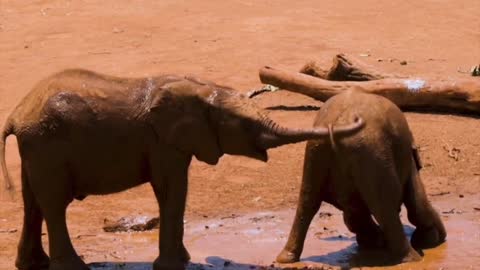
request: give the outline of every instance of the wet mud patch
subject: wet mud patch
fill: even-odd
[[[261,212],[210,219],[194,220],[185,223],[185,244],[193,257],[187,269],[268,269],[291,268],[330,269],[351,269],[375,266],[382,269],[440,269],[472,269],[480,263],[477,252],[480,248],[480,213],[475,208],[475,196],[461,197],[447,194],[442,201],[434,202],[435,207],[441,214],[448,232],[447,241],[438,247],[422,251],[424,255],[422,262],[384,266],[382,251],[359,252],[354,235],[348,231],[343,222],[342,213],[328,204],[322,205],[321,211],[317,214],[310,227],[301,261],[297,263],[282,265],[274,263],[275,257],[286,242],[294,214],[294,209],[274,212]],[[151,262],[157,257],[158,243],[158,230],[146,232],[103,234],[104,239],[111,242],[113,237],[120,243],[111,252],[119,258],[108,256],[102,260],[97,256],[92,257],[86,256],[86,261],[110,261],[106,263],[97,263],[91,264],[92,269],[104,270],[125,269],[136,270],[151,269]],[[409,224],[406,218],[406,213],[403,208],[401,214],[406,234],[410,236],[415,228]],[[450,205],[456,205],[456,211],[450,211]]]

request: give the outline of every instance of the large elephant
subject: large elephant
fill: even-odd
[[[88,195],[108,194],[121,191],[147,182],[151,184],[160,207],[160,254],[154,263],[154,269],[170,269],[183,268],[190,257],[183,243],[183,220],[187,191],[187,173],[192,156],[209,164],[216,164],[223,154],[241,155],[264,161],[268,160],[267,149],[291,143],[328,136],[328,128],[319,128],[303,130],[284,128],[270,120],[246,97],[230,88],[194,78],[165,75],[149,78],[122,78],[103,75],[85,70],[66,70],[43,80],[22,100],[9,117],[1,134],[0,161],[8,189],[12,187],[5,163],[5,140],[8,135],[16,134],[22,163],[21,168],[24,208],[24,223],[15,266],[22,270],[38,269],[46,266],[51,270],[81,270],[89,269],[76,253],[69,238],[66,223],[66,208],[73,199],[81,199]],[[363,128],[364,122],[359,118],[352,118],[352,123],[335,129],[335,137],[351,135]],[[50,258],[45,253],[41,243],[42,221],[45,217],[48,231]]]
[[[350,90],[333,97],[326,102],[319,112],[314,123],[316,127],[327,125],[344,123],[355,114],[365,119],[366,127],[351,137],[341,139],[334,136],[328,140],[311,140],[307,143],[305,155],[302,184],[295,218],[287,243],[276,259],[281,263],[291,263],[299,260],[302,252],[307,231],[313,217],[320,207],[322,201],[329,203],[343,211],[344,222],[349,230],[356,234],[356,239],[360,248],[384,248],[388,251],[386,257],[389,262],[415,261],[421,258],[413,248],[429,248],[442,243],[446,237],[446,232],[439,216],[429,202],[418,172],[421,167],[420,159],[408,124],[400,109],[386,98],[358,91]],[[406,206],[409,221],[416,227],[409,244],[398,213],[403,202]]]

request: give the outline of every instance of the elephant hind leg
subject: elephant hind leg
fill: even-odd
[[[381,248],[385,246],[385,242],[382,231],[378,225],[374,221],[366,205],[362,202],[357,202],[356,207],[352,212],[352,209],[344,209],[343,216],[345,224],[350,231],[356,234],[356,240],[358,245],[360,249],[370,249]]]
[[[23,228],[18,248],[18,252],[15,264],[16,267],[21,270],[29,270],[47,268],[50,261],[43,248],[41,238],[43,215],[37,202],[32,192],[28,179],[27,172],[22,167],[22,193],[24,205],[24,213]]]
[[[62,269],[79,270],[89,270],[88,266],[82,261],[75,251],[71,242],[68,231],[66,221],[66,211],[67,207],[73,199],[72,191],[73,187],[66,167],[60,162],[52,159],[47,162],[38,161],[29,163],[28,173],[33,193],[45,218],[48,232],[49,244],[50,263],[49,270],[58,270]]]
[[[366,160],[364,159],[359,161],[353,166],[358,166],[355,171],[357,173],[354,177],[356,186],[368,208],[377,221],[383,233],[385,243],[390,255],[388,259],[397,262],[417,261],[421,259],[420,255],[411,247],[405,234],[403,228],[398,212],[402,200],[401,196],[402,192],[400,183],[396,171],[390,166],[391,162]],[[374,169],[366,170],[364,169],[371,167],[372,162],[378,166]]]
[[[436,212],[427,198],[426,192],[418,172],[414,166],[412,166],[412,171],[411,176],[405,188],[404,202],[407,209],[408,217],[409,220],[416,228],[411,238],[411,243],[413,247],[422,249],[435,247],[445,241],[446,235],[446,231],[438,213]]]

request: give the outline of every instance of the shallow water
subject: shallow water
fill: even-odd
[[[286,211],[253,213],[233,218],[229,217],[191,221],[185,224],[185,244],[193,257],[188,269],[249,269],[269,267],[285,243],[294,215],[294,210],[284,210]],[[424,250],[423,261],[384,267],[371,267],[375,269],[480,269],[480,212],[472,208],[470,209],[460,207],[464,201],[451,204],[446,201],[434,205],[442,214],[448,233],[447,242],[433,249]],[[274,265],[278,267],[303,267],[308,266],[329,269],[348,269],[357,266],[371,265],[371,258],[382,256],[381,254],[367,254],[367,260],[358,254],[354,235],[349,232],[343,224],[341,212],[328,205],[322,205],[321,210],[312,223],[305,246],[301,262],[291,265]],[[104,270],[122,269],[139,270],[151,269],[151,263],[157,255],[158,230],[152,232],[103,234],[97,237],[97,241],[115,241],[119,243],[111,252],[109,256],[100,257],[96,251],[86,255],[86,261],[108,262],[110,263],[93,263],[91,269]],[[405,231],[409,236],[415,229],[405,220],[406,214],[402,210]],[[454,205],[458,207],[452,211],[449,205]]]

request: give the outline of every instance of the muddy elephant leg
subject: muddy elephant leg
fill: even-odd
[[[354,176],[355,180],[355,184],[370,211],[378,222],[384,236],[386,246],[390,253],[392,260],[401,262],[416,261],[421,260],[420,255],[411,247],[405,234],[403,228],[398,212],[401,202],[402,191],[399,179],[394,169],[385,160],[377,161],[362,160],[357,162],[356,166],[360,166],[354,170],[359,173]],[[371,168],[372,164],[376,164],[376,168]]]
[[[405,190],[404,202],[407,209],[408,217],[409,220],[416,228],[411,238],[411,243],[413,247],[422,249],[435,247],[445,241],[446,235],[446,231],[438,213],[434,209],[428,199],[422,182],[419,174],[414,165],[413,167],[410,181],[408,181]]]
[[[159,203],[160,211],[160,241],[159,246],[160,254],[154,263],[154,270],[167,269],[184,269],[186,264],[190,260],[190,256],[183,243],[184,225],[183,223],[186,201],[188,182],[188,168],[190,161],[190,157],[186,158],[179,158],[175,161],[163,161],[169,166],[160,166],[165,169],[153,174],[152,185],[154,192]]]
[[[368,249],[381,248],[385,246],[385,242],[382,231],[379,227],[374,221],[367,207],[361,207],[361,209],[357,209],[354,211],[349,211],[348,209],[344,209],[343,216],[345,224],[350,231],[356,234],[356,240],[358,245],[360,249]]]
[[[298,261],[302,253],[307,232],[314,215],[318,212],[322,201],[321,192],[322,185],[327,179],[329,171],[329,154],[328,150],[321,150],[314,147],[310,141],[307,145],[304,164],[304,171],[297,208],[294,220],[287,243],[277,257],[276,261],[280,263],[290,263]]]
[[[47,167],[30,170],[28,175],[31,181],[32,190],[44,215],[48,231],[49,245],[50,263],[49,270],[89,270],[87,266],[76,253],[71,242],[68,231],[66,221],[66,208],[73,199],[72,194],[72,189],[70,180],[64,166]]]
[[[24,206],[24,214],[23,227],[20,242],[18,248],[18,253],[15,264],[16,267],[21,270],[29,270],[44,269],[48,268],[49,262],[49,258],[46,254],[42,246],[41,236],[42,228],[43,216],[39,206],[37,203],[31,190],[26,171],[22,167],[22,191]]]

